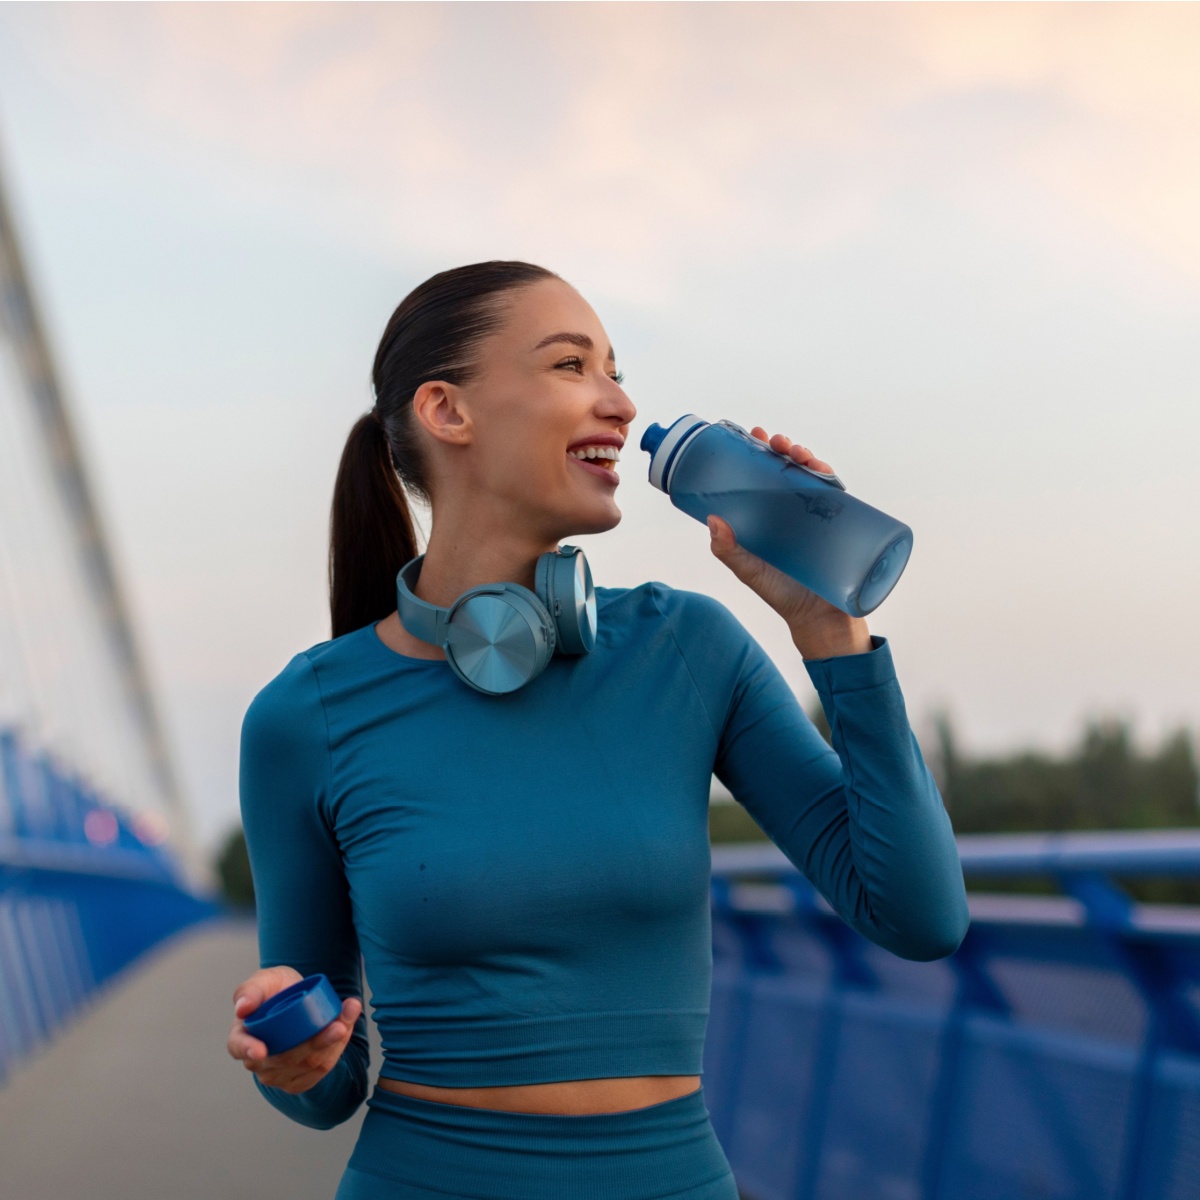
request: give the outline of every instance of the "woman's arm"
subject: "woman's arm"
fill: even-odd
[[[740,625],[719,605],[698,620],[709,625],[709,646],[723,646],[723,655],[706,650],[716,695],[729,698],[714,722],[718,738],[716,774],[844,919],[861,933],[904,958],[929,959],[950,955],[963,939],[969,921],[962,874],[949,818],[913,735],[886,640],[870,635],[865,620],[850,617],[738,545],[729,524],[714,516],[709,521],[713,553],[786,621],[825,710],[832,734],[832,750],[820,738],[776,668]],[[777,434],[768,441],[774,450],[821,471],[831,469],[805,448]],[[766,432],[757,426],[752,433],[766,442]]]
[[[950,820],[912,732],[886,640],[874,637],[870,652],[805,661],[832,730],[832,750],[822,742],[774,665],[763,654],[760,662],[750,655],[722,736],[716,772],[722,781],[850,925],[880,945],[908,959],[929,960],[952,954],[964,937],[969,921],[963,880]]]
[[[243,997],[262,1002],[253,989],[288,968],[286,980],[324,972],[343,1001],[343,1020],[353,1020],[353,1030],[335,1062],[328,1063],[332,1036],[272,1059],[253,1054],[242,1057],[260,1091],[274,1107],[302,1125],[325,1129],[347,1120],[366,1096],[369,1053],[362,999],[361,961],[341,855],[327,819],[330,762],[324,710],[314,669],[306,655],[299,655],[254,699],[243,721],[240,766],[241,811],[254,879],[261,967],[278,969],[255,975],[235,993],[238,1020],[254,1010]],[[296,1054],[313,1057],[313,1066],[303,1066]]]
[[[663,597],[662,608],[714,729],[714,773],[846,922],[869,939],[902,957],[926,961],[953,953],[965,934],[968,918],[963,880],[949,819],[910,728],[887,642],[876,637],[870,652],[807,662],[833,732],[833,749],[822,739],[773,662],[726,608],[707,596],[677,592]]]

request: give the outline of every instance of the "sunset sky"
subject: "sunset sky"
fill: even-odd
[[[1197,5],[539,4],[0,5],[0,154],[49,326],[200,830],[211,841],[236,819],[237,732],[247,703],[293,654],[328,636],[323,540],[333,474],[347,427],[370,406],[369,362],[391,308],[432,271],[487,257],[540,261],[578,286],[605,322],[639,414],[620,468],[621,526],[585,543],[598,584],[623,587],[653,577],[720,597],[770,650],[808,707],[814,696],[782,623],[708,555],[706,532],[649,487],[637,441],[646,425],[689,411],[788,433],[833,463],[853,493],[911,524],[916,546],[906,576],[869,624],[889,637],[917,732],[945,707],[971,751],[1066,746],[1092,714],[1130,716],[1148,743],[1179,724],[1200,727],[1200,650],[1192,627],[1200,575],[1200,13]]]

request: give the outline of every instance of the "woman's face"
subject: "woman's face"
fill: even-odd
[[[453,486],[468,483],[493,514],[508,522],[518,522],[535,537],[552,544],[569,535],[604,531],[616,525],[622,516],[615,500],[618,478],[614,456],[624,444],[636,409],[622,389],[608,336],[594,311],[572,286],[553,278],[516,290],[506,297],[507,314],[499,329],[480,345],[477,376],[458,390],[469,428],[463,455],[449,466],[466,468],[467,480],[458,474]]]

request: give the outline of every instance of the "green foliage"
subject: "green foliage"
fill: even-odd
[[[217,858],[216,867],[221,886],[222,894],[227,903],[236,908],[253,908],[255,904],[254,887],[243,829],[239,826],[228,833]]]
[[[724,802],[711,804],[709,810],[709,824],[710,840],[712,844],[731,843],[762,842],[768,840],[765,834],[744,807],[737,803]]]
[[[1200,826],[1200,781],[1192,739],[1185,730],[1175,731],[1150,753],[1138,750],[1129,724],[1115,720],[1097,720],[1087,724],[1076,747],[1061,757],[1026,750],[1004,757],[968,759],[961,755],[948,719],[943,714],[937,721],[938,746],[933,765],[948,810],[958,833],[1160,828]]]
[[[1193,741],[1184,728],[1169,735],[1155,750],[1139,751],[1129,724],[1111,718],[1087,723],[1076,746],[1060,757],[1027,749],[1003,756],[971,758],[961,753],[948,716],[936,718],[936,743],[923,748],[958,833],[1012,832],[1193,827],[1200,826],[1200,777]],[[710,835],[713,843],[764,841],[765,835],[741,805],[725,803],[710,807]],[[829,736],[823,713],[817,710],[811,716],[825,737]],[[1174,897],[1178,887],[1167,888]]]

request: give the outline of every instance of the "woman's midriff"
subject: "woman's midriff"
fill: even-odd
[[[700,1088],[700,1076],[651,1076],[586,1079],[524,1085],[452,1088],[427,1085],[380,1077],[377,1084],[384,1089],[420,1099],[449,1104],[515,1112],[566,1115],[592,1115],[601,1113],[626,1111],[668,1101],[696,1091]]]

